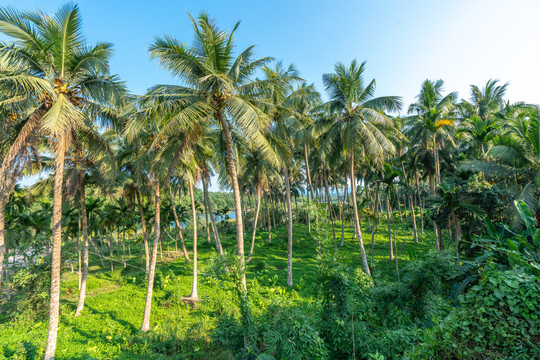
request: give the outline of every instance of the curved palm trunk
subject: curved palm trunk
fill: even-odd
[[[154,182],[155,204],[154,234],[151,259],[149,271],[147,292],[145,306],[141,328],[142,331],[148,331],[149,329],[151,310],[152,297],[153,293],[154,280],[157,257],[158,244],[160,239],[160,188],[159,183],[156,179]]]
[[[197,265],[197,216],[195,204],[194,194],[193,187],[193,183],[191,179],[189,179],[189,191],[191,203],[192,210],[193,226],[193,272],[192,291],[190,297],[192,299],[198,299],[198,293],[197,288],[198,290]]]
[[[80,315],[84,307],[86,290],[87,279],[88,271],[88,245],[88,230],[87,215],[85,203],[85,186],[84,179],[81,179],[80,188],[80,202],[81,214],[83,238],[83,261],[81,281],[78,303],[75,315],[76,317]],[[81,177],[84,178],[84,175]]]
[[[62,191],[64,168],[65,155],[68,145],[68,139],[62,137],[58,142],[58,147],[55,152],[55,169],[53,199],[52,234],[52,260],[51,283],[49,311],[49,322],[47,342],[44,358],[46,360],[54,359],[57,340],[59,320],[60,282],[61,258],[62,226],[61,228],[63,195]]]
[[[252,257],[254,248],[256,233],[259,214],[260,208],[261,190],[260,186],[257,186],[257,199],[255,216],[254,221],[252,239],[250,251],[246,262],[250,262]]]
[[[177,228],[178,236],[180,239],[183,254],[186,262],[189,263],[190,261],[185,244],[179,220],[174,202],[174,195],[171,189],[170,188],[171,206],[172,210],[176,228]]]
[[[148,238],[147,234],[145,217],[140,195],[138,188],[135,188],[135,192],[137,200],[139,213],[141,219],[141,223],[143,236],[145,256],[145,269],[146,275],[148,278],[150,263],[148,243]]]
[[[203,189],[205,201],[208,207],[208,211],[212,227],[215,243],[220,255],[223,255],[223,250],[220,238],[218,229],[216,224],[215,219],[213,212],[212,205],[209,198],[208,189],[208,184],[205,177],[203,176],[202,180],[203,184]]]
[[[362,265],[363,269],[366,274],[370,275],[370,271],[365,250],[363,243],[360,225],[359,215],[357,206],[356,197],[355,175],[354,172],[354,153],[355,152],[351,151],[350,162],[350,169],[351,189],[351,193],[354,216],[355,226],[356,232],[358,236],[358,240],[361,253],[362,261]]]
[[[243,219],[239,186],[233,152],[231,136],[227,122],[222,112],[219,112],[215,115],[220,122],[224,137],[226,141],[228,164],[230,174],[234,200],[236,217],[237,245],[240,276],[241,283],[244,290],[248,289],[247,288],[245,270],[244,245]]]
[[[284,173],[286,189],[287,215],[287,226],[288,248],[287,275],[287,284],[289,287],[293,286],[292,269],[292,217],[290,183],[288,169],[287,165],[284,168]]]

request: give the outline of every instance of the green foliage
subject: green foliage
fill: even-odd
[[[539,278],[533,275],[512,270],[498,271],[495,266],[490,266],[484,273],[478,285],[473,286],[466,294],[460,297],[460,307],[443,319],[431,330],[426,330],[424,334],[424,341],[408,354],[410,359],[439,359],[443,358],[492,359],[528,359],[540,357],[540,323],[539,319],[540,307],[540,287]]]
[[[19,268],[11,277],[8,286],[15,292],[15,296],[10,303],[7,304],[6,313],[7,317],[23,317],[27,321],[44,320],[48,312],[48,308],[50,285],[51,261],[50,257],[39,259],[28,267]]]
[[[328,358],[328,353],[324,342],[319,332],[314,318],[308,314],[301,308],[293,306],[284,306],[276,304],[268,307],[265,315],[261,318],[259,331],[263,342],[262,350],[266,354],[271,354],[274,358],[279,359],[302,360],[307,359],[322,360]]]

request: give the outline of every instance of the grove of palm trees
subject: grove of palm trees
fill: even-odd
[[[540,359],[540,105],[507,100],[508,83],[494,79],[470,86],[468,94],[459,94],[435,77],[418,84],[416,100],[408,105],[399,94],[382,94],[367,73],[368,61],[336,62],[333,68],[321,69],[322,89],[306,81],[298,68],[272,57],[260,57],[257,45],[240,47],[235,26],[223,29],[208,13],[179,15],[193,26],[190,33],[158,35],[147,47],[151,64],[171,75],[171,83],[157,84],[138,94],[111,69],[114,47],[104,39],[89,42],[78,5],[68,4],[51,13],[0,6],[0,32],[7,40],[0,44],[0,359]]]

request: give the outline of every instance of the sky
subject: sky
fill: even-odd
[[[313,83],[325,98],[321,75],[332,72],[336,62],[348,64],[354,59],[366,62],[366,80],[376,79],[377,86],[376,95],[396,95],[404,97],[404,112],[419,91],[421,83],[426,79],[443,79],[448,92],[457,90],[460,98],[468,99],[471,83],[483,87],[490,78],[510,83],[506,98],[512,102],[540,103],[540,41],[540,0],[358,0],[306,1],[302,0],[246,1],[166,1],[80,0],[79,4],[86,36],[90,44],[106,40],[114,45],[115,53],[111,63],[111,72],[119,75],[133,93],[140,94],[153,85],[177,82],[149,58],[148,48],[156,36],[169,35],[191,45],[193,34],[188,12],[194,17],[202,11],[207,12],[224,29],[231,29],[237,21],[241,22],[235,36],[238,51],[255,44],[258,57],[272,56],[286,65],[293,63],[307,82]],[[39,9],[47,13],[53,12],[67,2],[52,0],[2,0],[0,4],[28,10]]]

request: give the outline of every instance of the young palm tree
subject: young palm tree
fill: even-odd
[[[375,79],[365,86],[363,75],[365,69],[365,62],[359,65],[354,60],[349,67],[339,63],[334,66],[335,73],[323,75],[323,82],[330,97],[329,105],[331,110],[337,112],[339,117],[332,130],[333,135],[338,143],[343,144],[343,149],[347,155],[349,163],[349,173],[351,184],[351,193],[354,216],[354,226],[357,234],[362,257],[362,267],[366,273],[370,274],[369,267],[363,243],[356,197],[356,180],[355,176],[357,161],[365,162],[367,159],[380,164],[386,156],[395,151],[394,146],[381,129],[394,127],[393,120],[384,113],[384,111],[398,111],[401,107],[401,98],[393,96],[374,98],[375,86]]]
[[[191,18],[195,35],[195,41],[192,47],[171,37],[157,38],[150,48],[152,58],[157,58],[161,66],[172,73],[184,85],[159,85],[154,87],[151,94],[161,105],[175,114],[164,128],[160,136],[167,136],[197,120],[216,124],[221,130],[226,146],[226,161],[235,204],[237,241],[239,265],[242,272],[241,281],[246,289],[244,269],[244,233],[240,190],[237,175],[235,147],[232,133],[233,129],[239,137],[243,137],[260,149],[265,156],[272,157],[274,153],[261,132],[267,126],[269,119],[259,107],[263,104],[256,98],[259,91],[277,80],[253,80],[252,76],[259,68],[271,60],[270,58],[253,59],[253,45],[246,49],[235,58],[233,54],[233,35],[239,24],[229,33],[218,28],[212,19],[203,13],[195,20]]]
[[[111,110],[120,102],[123,88],[116,78],[109,75],[108,62],[112,52],[110,43],[100,43],[92,47],[87,44],[81,30],[81,22],[78,7],[74,5],[67,5],[59,9],[53,16],[40,13],[20,12],[10,8],[0,8],[0,31],[15,40],[15,45],[4,45],[0,47],[0,55],[2,59],[2,71],[0,75],[0,93],[7,97],[30,96],[35,103],[34,111],[8,152],[0,170],[0,180],[5,178],[4,174],[10,170],[17,155],[35,132],[39,129],[48,136],[50,145],[55,157],[55,168],[53,204],[53,257],[49,319],[49,331],[45,353],[45,359],[52,359],[55,353],[59,318],[59,294],[60,290],[62,191],[65,153],[71,143],[71,131],[88,128],[86,121],[97,119],[106,120]],[[5,196],[5,186],[0,185],[0,196]]]

